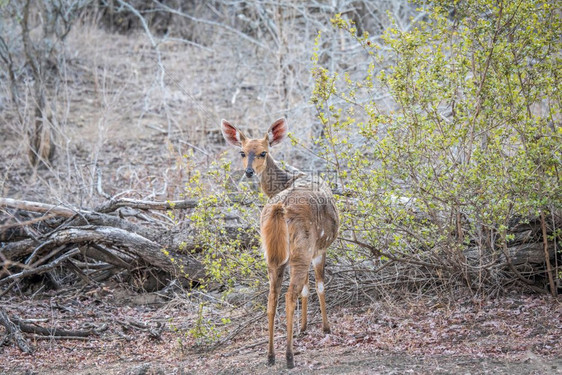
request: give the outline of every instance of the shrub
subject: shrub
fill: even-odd
[[[357,37],[353,23],[337,15],[331,22],[346,33],[364,50],[365,63],[340,75],[323,68],[315,55],[313,73],[316,80],[312,101],[316,105],[324,136],[319,142],[324,156],[337,170],[343,186],[354,198],[341,200],[344,227],[349,244],[358,244],[376,255],[383,253],[386,258],[424,265],[441,277],[444,273],[474,289],[510,282],[500,276],[510,261],[509,248],[514,224],[534,217],[551,218],[554,224],[559,218],[562,199],[560,177],[562,128],[560,124],[560,54],[559,43],[560,15],[553,1],[500,2],[480,0],[468,2],[426,1],[419,3],[421,16],[404,31],[396,24],[386,30],[380,44],[366,34]],[[511,267],[520,279],[519,271]]]

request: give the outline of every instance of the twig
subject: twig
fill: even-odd
[[[45,327],[27,324],[21,320],[14,318],[13,321],[19,328],[23,332],[36,334],[45,336],[50,337],[87,337],[93,335],[94,331],[90,330],[84,331],[76,330],[70,330],[62,329],[54,327]]]
[[[30,201],[21,200],[17,200],[9,198],[4,198],[0,197],[0,207],[7,207],[21,209],[28,211],[35,212],[49,213],[64,217],[71,217],[77,214],[78,210],[73,209],[60,206]],[[88,211],[80,210],[85,213],[91,213]]]
[[[35,340],[54,340],[52,339],[59,340],[76,340],[87,341],[92,339],[90,337],[74,336],[51,336],[53,335],[48,336],[35,334],[30,336]]]
[[[248,326],[258,320],[263,320],[265,317],[265,313],[261,313],[249,319],[243,323],[241,324],[235,329],[227,336],[216,343],[211,347],[211,350],[215,349],[220,346],[227,342],[228,342],[235,337]]]
[[[96,173],[97,171],[97,186],[96,184],[98,194],[101,196],[105,197],[107,199],[111,199],[111,196],[108,194],[103,190],[102,181],[102,173],[100,168],[98,167]]]
[[[85,248],[85,254],[93,258],[110,264],[116,266],[128,269],[132,269],[133,265],[131,261],[126,261],[102,246],[95,243],[91,243],[90,246],[100,254],[92,254],[92,252]]]
[[[550,255],[549,251],[547,231],[544,210],[541,210],[540,217],[541,227],[542,231],[543,243],[544,254],[546,266],[546,270],[548,277],[551,294],[553,297],[557,297],[557,288],[556,288],[553,276],[552,268],[550,260]]]
[[[31,354],[34,350],[33,348],[27,341],[23,336],[19,327],[15,323],[11,321],[6,312],[0,307],[0,322],[6,329],[8,333],[15,341],[17,345],[24,353]]]
[[[35,258],[41,249],[45,248],[46,246],[47,248],[53,243],[50,241],[46,241],[42,243],[37,247],[35,249],[29,257],[25,260],[24,264],[27,265],[33,264]],[[50,253],[46,258],[50,257],[51,255]],[[56,251],[60,251],[60,247],[59,249],[56,249]],[[41,260],[37,261],[41,263]]]
[[[198,22],[206,24],[225,29],[260,47],[267,51],[271,50],[264,44],[242,32],[239,31],[225,24],[216,22],[194,17],[186,13],[183,13],[164,4],[158,1],[155,1],[161,8],[163,10],[191,20],[195,22]]]
[[[17,227],[21,227],[28,226],[33,224],[51,219],[57,216],[55,215],[57,214],[48,214],[43,216],[28,220],[27,221],[19,222],[11,224],[0,225],[0,232],[2,232],[10,228]]]
[[[93,281],[90,277],[83,272],[72,260],[68,259],[66,263],[68,268],[79,276],[85,284],[91,284]]]
[[[264,345],[268,343],[268,339],[260,339],[262,340],[257,340],[252,343],[242,347],[234,350],[223,355],[226,357],[234,355],[241,352],[241,351],[253,348],[260,345]],[[279,336],[275,337],[275,340],[280,339],[282,339],[286,337],[286,335],[282,335],[284,336]]]
[[[0,281],[0,286],[10,281],[22,278],[31,275],[43,273],[52,269],[58,266],[62,261],[79,253],[79,251],[77,248],[70,251],[66,254],[58,258],[52,262],[46,265],[41,266],[36,268],[25,270],[19,273],[11,275],[1,280]]]
[[[2,297],[10,291],[17,283],[17,281],[12,282],[1,294],[0,292],[0,297]]]

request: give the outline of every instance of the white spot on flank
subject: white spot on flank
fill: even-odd
[[[302,297],[308,297],[309,293],[309,289],[307,285],[306,284],[303,288],[301,293]]]
[[[324,286],[323,282],[318,282],[317,285],[317,292],[320,293],[324,293]]]
[[[318,255],[318,256],[312,259],[312,263],[314,267],[319,266],[317,265],[321,264],[322,260],[323,260],[323,256],[322,255]]]
[[[320,235],[321,239],[323,237],[325,232],[324,231],[322,228]]]

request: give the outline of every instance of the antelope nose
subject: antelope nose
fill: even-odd
[[[247,168],[245,171],[245,173],[246,177],[251,178],[254,174],[254,170],[251,168]]]

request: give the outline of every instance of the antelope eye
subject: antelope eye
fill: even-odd
[[[265,151],[260,154],[261,157],[265,157],[267,153],[267,151],[266,153]]]
[[[240,152],[241,157],[244,158],[246,157],[246,154],[244,152]]]

